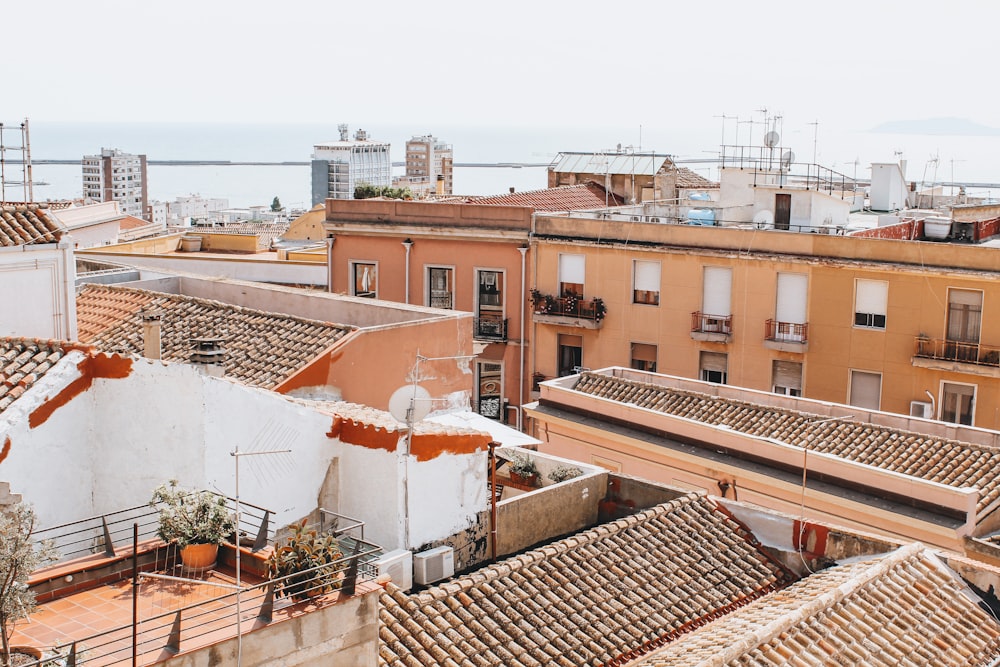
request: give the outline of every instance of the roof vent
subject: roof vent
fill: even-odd
[[[225,339],[218,337],[191,338],[194,349],[189,359],[190,363],[200,367],[205,375],[220,377],[224,375],[224,368],[226,351],[222,345]]]

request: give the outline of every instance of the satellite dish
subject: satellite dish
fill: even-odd
[[[773,227],[774,219],[774,215],[772,211],[768,210],[762,210],[753,216],[753,224],[756,228],[763,229],[769,229]]]
[[[780,138],[780,136],[777,132],[772,130],[766,133],[763,140],[766,147],[771,148],[777,145]]]
[[[431,408],[430,393],[421,386],[407,384],[394,391],[388,402],[388,409],[391,415],[398,421],[404,423],[411,423],[420,421],[428,414]],[[409,421],[407,414],[412,405],[412,412],[409,416]]]
[[[781,159],[782,165],[787,169],[795,159],[795,154],[790,150],[783,152]]]

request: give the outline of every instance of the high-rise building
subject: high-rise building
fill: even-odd
[[[146,219],[148,194],[147,185],[147,160],[145,155],[136,155],[125,153],[117,149],[102,149],[100,155],[84,156],[82,162],[83,188],[83,196],[100,202],[117,201],[124,214]]]
[[[415,192],[424,192],[448,195],[453,194],[453,159],[452,146],[439,140],[431,135],[413,136],[406,144],[406,179],[410,188]]]
[[[377,187],[390,186],[392,182],[391,174],[390,143],[369,140],[366,131],[358,129],[353,140],[349,140],[347,124],[338,125],[340,140],[314,145],[311,170],[312,176],[312,205],[323,203],[327,198],[340,199],[353,199],[356,186],[369,185]]]

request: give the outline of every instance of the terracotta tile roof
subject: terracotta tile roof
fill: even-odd
[[[272,388],[314,359],[324,350],[353,329],[347,326],[255,310],[204,299],[117,286],[88,284],[77,293],[78,328],[80,340],[108,351],[142,354],[143,332],[139,311],[145,309],[162,314],[161,338],[162,360],[187,362],[192,351],[191,338],[217,336],[225,338],[226,360],[226,376],[252,386]]]
[[[963,582],[927,549],[915,543],[883,557],[821,571],[696,630],[655,653],[628,664],[632,667],[671,667],[694,665],[770,666],[775,665],[865,665],[891,667],[899,665],[984,665],[1000,657],[1000,623],[965,594]]]
[[[480,666],[600,665],[662,638],[666,633],[688,631],[692,622],[703,622],[788,583],[787,575],[763,556],[740,527],[703,496],[693,494],[592,529],[498,563],[417,594],[407,595],[391,584],[381,597],[380,622],[380,664],[396,667],[416,665]]]
[[[619,206],[624,203],[613,194],[608,192],[597,183],[589,182],[588,183],[551,188],[471,199],[468,203],[490,205],[527,206],[539,211],[559,211],[601,209],[611,206]]]
[[[641,407],[711,425],[725,425],[738,432],[773,438],[792,445],[837,456],[845,459],[958,488],[980,488],[980,495],[977,510],[981,513],[1000,498],[1000,450],[981,445],[953,440],[857,421],[815,423],[820,417],[811,414],[718,397],[691,391],[623,379],[601,374],[584,372],[573,389],[579,392]]]
[[[151,225],[154,223],[129,215],[127,215],[119,221],[119,229],[122,231],[128,231]]]
[[[36,382],[74,347],[70,344],[57,341],[22,338],[0,338],[0,414]]]
[[[200,233],[211,234],[252,235],[257,237],[257,250],[266,250],[271,248],[273,241],[289,230],[289,223],[265,223],[243,222],[229,224],[219,227],[193,227],[185,231],[192,235],[196,235]]]
[[[60,240],[65,230],[54,220],[48,216],[46,209],[34,204],[25,204],[11,205],[0,205],[0,247],[27,245],[38,243],[55,243]]]
[[[695,188],[714,189],[720,187],[719,183],[710,180],[702,176],[696,172],[686,167],[676,167],[677,176],[676,187],[680,188],[697,189]]]

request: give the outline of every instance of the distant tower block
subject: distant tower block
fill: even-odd
[[[349,139],[348,126],[342,123],[338,128],[340,139],[315,145],[311,165],[312,189],[312,205],[323,203],[327,199],[353,199],[356,186],[363,184],[379,187],[390,186],[392,182],[390,151],[390,143],[370,140],[366,131],[358,129],[353,140]]]
[[[98,202],[117,201],[123,214],[143,219],[148,219],[147,159],[145,155],[136,155],[125,153],[117,149],[102,149],[101,154],[84,156],[82,162],[83,184],[83,196]]]

